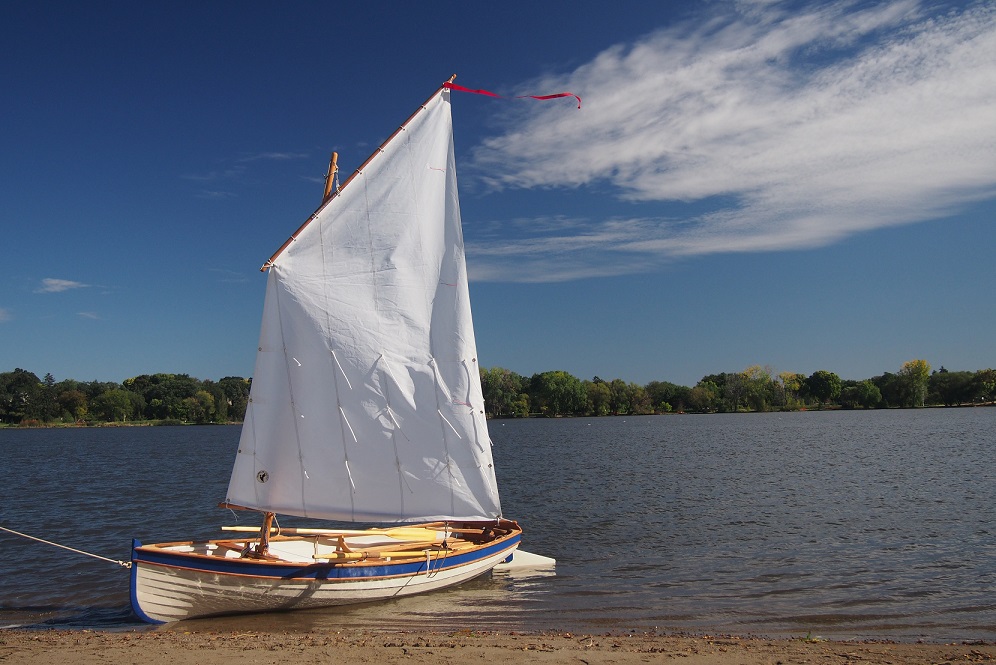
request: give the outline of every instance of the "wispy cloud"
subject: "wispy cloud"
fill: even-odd
[[[235,198],[236,194],[232,192],[221,190],[201,190],[196,194],[197,198],[216,200],[222,200]]]
[[[217,268],[210,268],[209,271],[216,273],[218,280],[224,283],[246,283],[250,281],[248,277],[243,273],[227,269]]]
[[[12,314],[8,309],[4,308],[0,308],[0,323],[12,320]]]
[[[95,312],[89,311],[77,312],[78,317],[93,320],[99,320],[100,316]]]
[[[309,156],[307,153],[295,152],[261,152],[253,154],[246,155],[236,160],[240,163],[246,163],[258,161],[283,161],[303,159]]]
[[[56,293],[74,289],[87,288],[91,285],[75,281],[52,278],[46,278],[42,280],[41,285],[36,291],[38,293]]]
[[[240,179],[244,178],[251,164],[268,161],[285,161],[303,159],[308,157],[308,153],[290,152],[260,152],[223,160],[218,168],[205,171],[182,174],[180,178],[201,182],[216,182]]]
[[[928,2],[896,0],[871,6],[858,2],[818,3],[802,7],[779,2],[723,4],[726,12],[652,33],[635,43],[613,47],[567,76],[529,83],[530,89],[569,89],[584,96],[585,108],[578,113],[548,106],[532,107],[503,134],[487,140],[475,153],[474,166],[503,175],[487,179],[491,186],[509,188],[607,186],[618,199],[654,205],[669,202],[697,203],[702,207],[693,215],[581,220],[569,233],[556,232],[521,243],[487,241],[472,245],[473,256],[485,258],[474,274],[477,279],[502,279],[524,267],[520,279],[541,280],[573,279],[578,275],[634,273],[676,257],[725,252],[788,250],[824,246],[862,231],[944,217],[996,194],[996,6],[988,2],[938,14]],[[539,247],[546,247],[551,261],[538,258]],[[495,168],[512,162],[518,169]]]

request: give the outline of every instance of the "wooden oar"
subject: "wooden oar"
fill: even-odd
[[[382,548],[374,551],[330,552],[326,554],[312,556],[317,560],[354,560],[396,558],[427,558],[425,557],[437,558],[441,555],[448,555],[453,553],[449,550],[433,550],[427,549],[415,550]],[[404,546],[411,547],[418,547],[424,544],[412,543]],[[426,547],[435,544],[430,543]]]
[[[280,535],[291,535],[338,536],[359,536],[382,535],[399,539],[424,538],[428,531],[437,531],[441,534],[443,530],[432,527],[395,527],[384,529],[350,530],[342,530],[288,527],[279,529]],[[256,533],[260,531],[260,527],[242,526],[222,526],[220,530],[250,533]],[[278,533],[277,529],[273,528],[270,533]]]

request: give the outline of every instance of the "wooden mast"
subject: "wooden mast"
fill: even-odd
[[[251,558],[268,558],[269,555],[268,550],[270,537],[270,533],[275,515],[273,512],[265,512],[262,526],[261,526],[258,544]]]
[[[333,150],[328,171],[326,175],[326,179],[323,199],[323,203],[327,201],[330,197],[334,180],[338,170],[337,163],[338,153]]]

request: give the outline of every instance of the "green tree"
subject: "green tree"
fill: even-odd
[[[946,406],[951,406],[961,404],[972,403],[981,396],[979,386],[975,380],[975,374],[967,371],[951,372],[942,367],[937,371],[932,373],[928,380],[927,395],[927,401],[933,404],[942,404]]]
[[[744,398],[749,408],[755,411],[762,412],[770,410],[773,403],[777,401],[780,393],[772,377],[772,369],[755,365],[748,368],[741,373],[741,380],[744,390]]]
[[[41,389],[41,384],[37,376],[33,373],[17,367],[11,372],[0,373],[0,422],[16,424],[27,418],[36,418],[34,412]]]
[[[144,406],[144,402],[141,397],[133,392],[119,388],[115,388],[104,392],[90,402],[90,411],[95,418],[108,422],[120,422],[141,419]]]
[[[486,413],[490,417],[504,417],[518,415],[525,378],[510,370],[499,367],[494,367],[487,369],[481,368],[480,372]]]
[[[84,421],[88,413],[88,401],[86,396],[81,390],[75,389],[61,391],[57,396],[57,400],[61,410],[72,422],[79,422]]]
[[[587,412],[592,415],[597,416],[608,416],[611,412],[611,391],[608,384],[596,377],[594,381],[585,381],[584,384],[587,394]]]
[[[635,415],[648,415],[653,413],[654,411],[650,398],[644,387],[632,382],[627,384],[628,413]]]
[[[652,381],[644,387],[655,412],[660,413],[667,412],[671,410],[681,411],[685,410],[691,388],[668,382]]]
[[[186,419],[188,405],[184,402],[203,388],[201,382],[185,374],[160,374],[142,375],[125,380],[122,385],[126,389],[142,396],[146,404],[145,416],[149,419]]]
[[[193,396],[184,399],[182,405],[182,416],[184,420],[200,424],[204,424],[210,422],[214,419],[216,407],[214,398],[210,392],[202,389],[195,392]]]
[[[900,378],[895,374],[887,372],[875,377],[870,380],[879,388],[882,398],[880,406],[887,408],[901,406],[903,402],[903,387]]]
[[[565,371],[549,371],[541,374],[534,374],[530,381],[530,396],[537,410],[545,415],[552,416],[582,414],[587,406],[587,393],[584,386],[579,379]]]
[[[706,413],[715,411],[720,400],[720,389],[715,383],[704,379],[689,391],[688,400],[688,406],[692,411]]]
[[[808,393],[816,400],[818,404],[823,405],[837,399],[840,394],[842,386],[841,379],[837,374],[824,370],[818,370],[808,377],[805,382],[805,386]]]
[[[629,387],[626,382],[620,379],[615,379],[608,383],[610,394],[610,412],[614,415],[625,415],[631,413],[631,397]]]
[[[840,397],[840,404],[846,408],[873,408],[879,405],[882,398],[879,388],[871,380],[857,381],[845,381],[841,390]]]
[[[990,369],[979,370],[975,373],[974,380],[978,387],[977,392],[980,400],[987,401],[992,401],[996,400],[996,370],[989,368]]]
[[[803,405],[803,393],[805,389],[805,384],[806,376],[800,373],[786,372],[779,373],[780,389],[782,396],[782,407],[789,409],[797,409]]]
[[[57,400],[56,381],[51,373],[46,373],[41,383],[37,396],[38,401],[34,408],[36,417],[45,422],[51,422],[57,419],[60,414],[60,408]]]
[[[231,377],[223,377],[217,384],[221,389],[227,402],[227,415],[229,420],[236,421],[240,421],[244,420],[248,402],[251,386],[251,380],[240,377]]]
[[[930,376],[931,368],[927,361],[920,359],[905,362],[898,373],[905,388],[907,406],[918,407],[924,406]]]

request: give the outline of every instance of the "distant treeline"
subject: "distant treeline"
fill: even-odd
[[[492,417],[644,415],[677,412],[701,413],[799,410],[813,408],[899,408],[993,403],[996,399],[996,370],[961,371],[933,370],[925,360],[910,360],[895,373],[887,373],[861,381],[843,380],[833,372],[821,370],[808,376],[753,366],[741,372],[706,375],[693,388],[659,380],[641,385],[620,380],[580,379],[564,371],[550,371],[526,377],[500,367],[480,370],[487,416]],[[18,369],[0,374],[0,425],[92,424],[132,422],[185,423],[226,423],[243,421],[252,379],[228,376],[217,381],[196,379],[185,374],[145,374],[117,383],[65,380],[57,382],[50,373],[40,379],[33,372]]]
[[[217,381],[196,379],[185,374],[157,374],[136,376],[119,383],[91,381],[83,382],[70,379],[57,382],[50,373],[40,379],[33,373],[20,368],[0,374],[0,424],[39,425],[61,423],[91,424],[117,422],[153,421],[167,424],[194,423],[198,424],[240,422],[245,415],[251,380],[240,377],[226,377]]]
[[[809,375],[788,372],[776,373],[769,368],[754,365],[741,372],[706,375],[693,388],[663,381],[653,381],[643,386],[621,380],[579,379],[564,371],[545,372],[528,378],[499,367],[481,370],[486,411],[489,417],[642,415],[676,412],[714,413],[718,412],[783,411],[822,408],[868,409],[992,403],[996,398],[996,370],[963,371],[933,370],[925,360],[913,360],[903,364],[898,373],[887,373],[861,381],[844,380],[832,372],[821,370]]]

